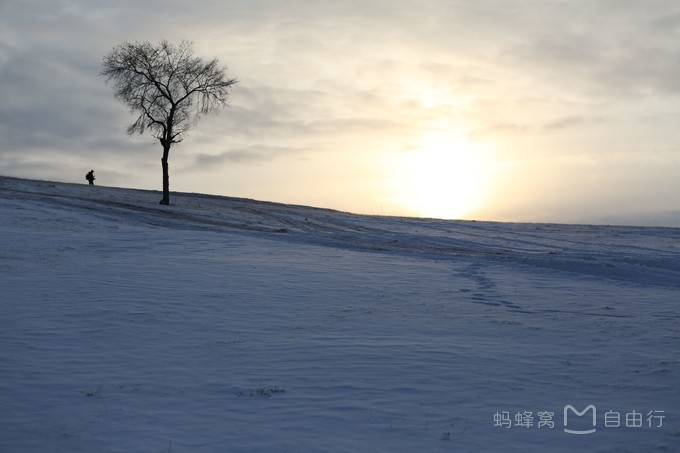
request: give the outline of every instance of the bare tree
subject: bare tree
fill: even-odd
[[[159,204],[169,204],[169,184],[168,161],[169,151],[173,145],[182,141],[184,136],[202,115],[217,112],[226,105],[230,88],[238,80],[226,78],[226,70],[215,58],[207,62],[193,55],[191,43],[184,41],[177,46],[163,40],[157,47],[147,42],[123,43],[117,46],[103,58],[102,76],[113,85],[115,97],[128,106],[132,114],[139,116],[127,129],[128,134],[143,133],[148,129],[163,147],[162,165],[163,175],[163,197]]]

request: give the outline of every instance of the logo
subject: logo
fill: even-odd
[[[569,434],[582,435],[591,434],[596,432],[597,420],[597,408],[593,405],[589,405],[582,411],[578,411],[573,405],[566,405],[564,408],[564,432]],[[570,412],[574,414],[572,417],[579,417],[579,419],[592,411],[592,415],[591,424],[583,422],[578,424],[578,428],[585,428],[576,430],[567,428],[569,424],[569,416]]]
[[[666,414],[664,410],[646,409],[641,410],[633,409],[627,412],[616,411],[611,409],[600,412],[602,427],[606,430],[616,429],[624,427],[628,429],[663,429]],[[538,410],[534,410],[496,411],[493,415],[493,427],[509,429],[515,428],[553,430],[557,424],[554,418],[558,412],[551,408]],[[582,410],[578,410],[572,405],[567,405],[563,407],[564,432],[568,434],[580,435],[593,434],[598,430],[597,407],[592,404],[587,406]]]

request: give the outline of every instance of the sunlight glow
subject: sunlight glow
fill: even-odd
[[[391,189],[395,196],[395,201],[409,210],[420,216],[447,219],[459,219],[469,214],[483,203],[491,182],[493,166],[489,151],[484,144],[467,140],[456,132],[444,131],[435,131],[427,134],[417,144],[401,154],[391,159],[392,174]]]

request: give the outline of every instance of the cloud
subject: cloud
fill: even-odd
[[[579,126],[585,124],[589,124],[594,121],[584,116],[567,116],[550,122],[542,126],[542,130],[549,131],[561,130]]]
[[[680,63],[677,63],[680,52],[680,43],[677,39],[677,28],[673,28],[671,17],[678,14],[679,7],[672,2],[663,1],[641,2],[606,2],[575,2],[558,9],[552,14],[541,15],[545,26],[528,29],[517,42],[505,50],[504,57],[507,62],[533,74],[537,82],[563,88],[579,95],[591,97],[637,97],[649,94],[678,94],[677,77],[680,73]]]
[[[215,167],[220,167],[226,164],[249,164],[278,159],[301,151],[300,149],[285,147],[256,146],[235,149],[231,149],[218,154],[199,154],[195,156],[193,165],[195,169],[208,170],[214,171]]]

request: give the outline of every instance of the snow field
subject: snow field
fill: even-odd
[[[155,193],[0,178],[0,405],[0,451],[167,451],[177,452],[260,451],[526,451],[679,451],[680,361],[678,231],[673,229],[448,222],[356,216],[326,210],[181,194],[168,209],[154,206]],[[662,428],[600,428],[594,435],[577,436],[563,433],[562,410],[569,403],[580,409],[595,404],[599,411],[666,411]],[[494,427],[494,413],[503,412],[554,411],[555,428]]]

